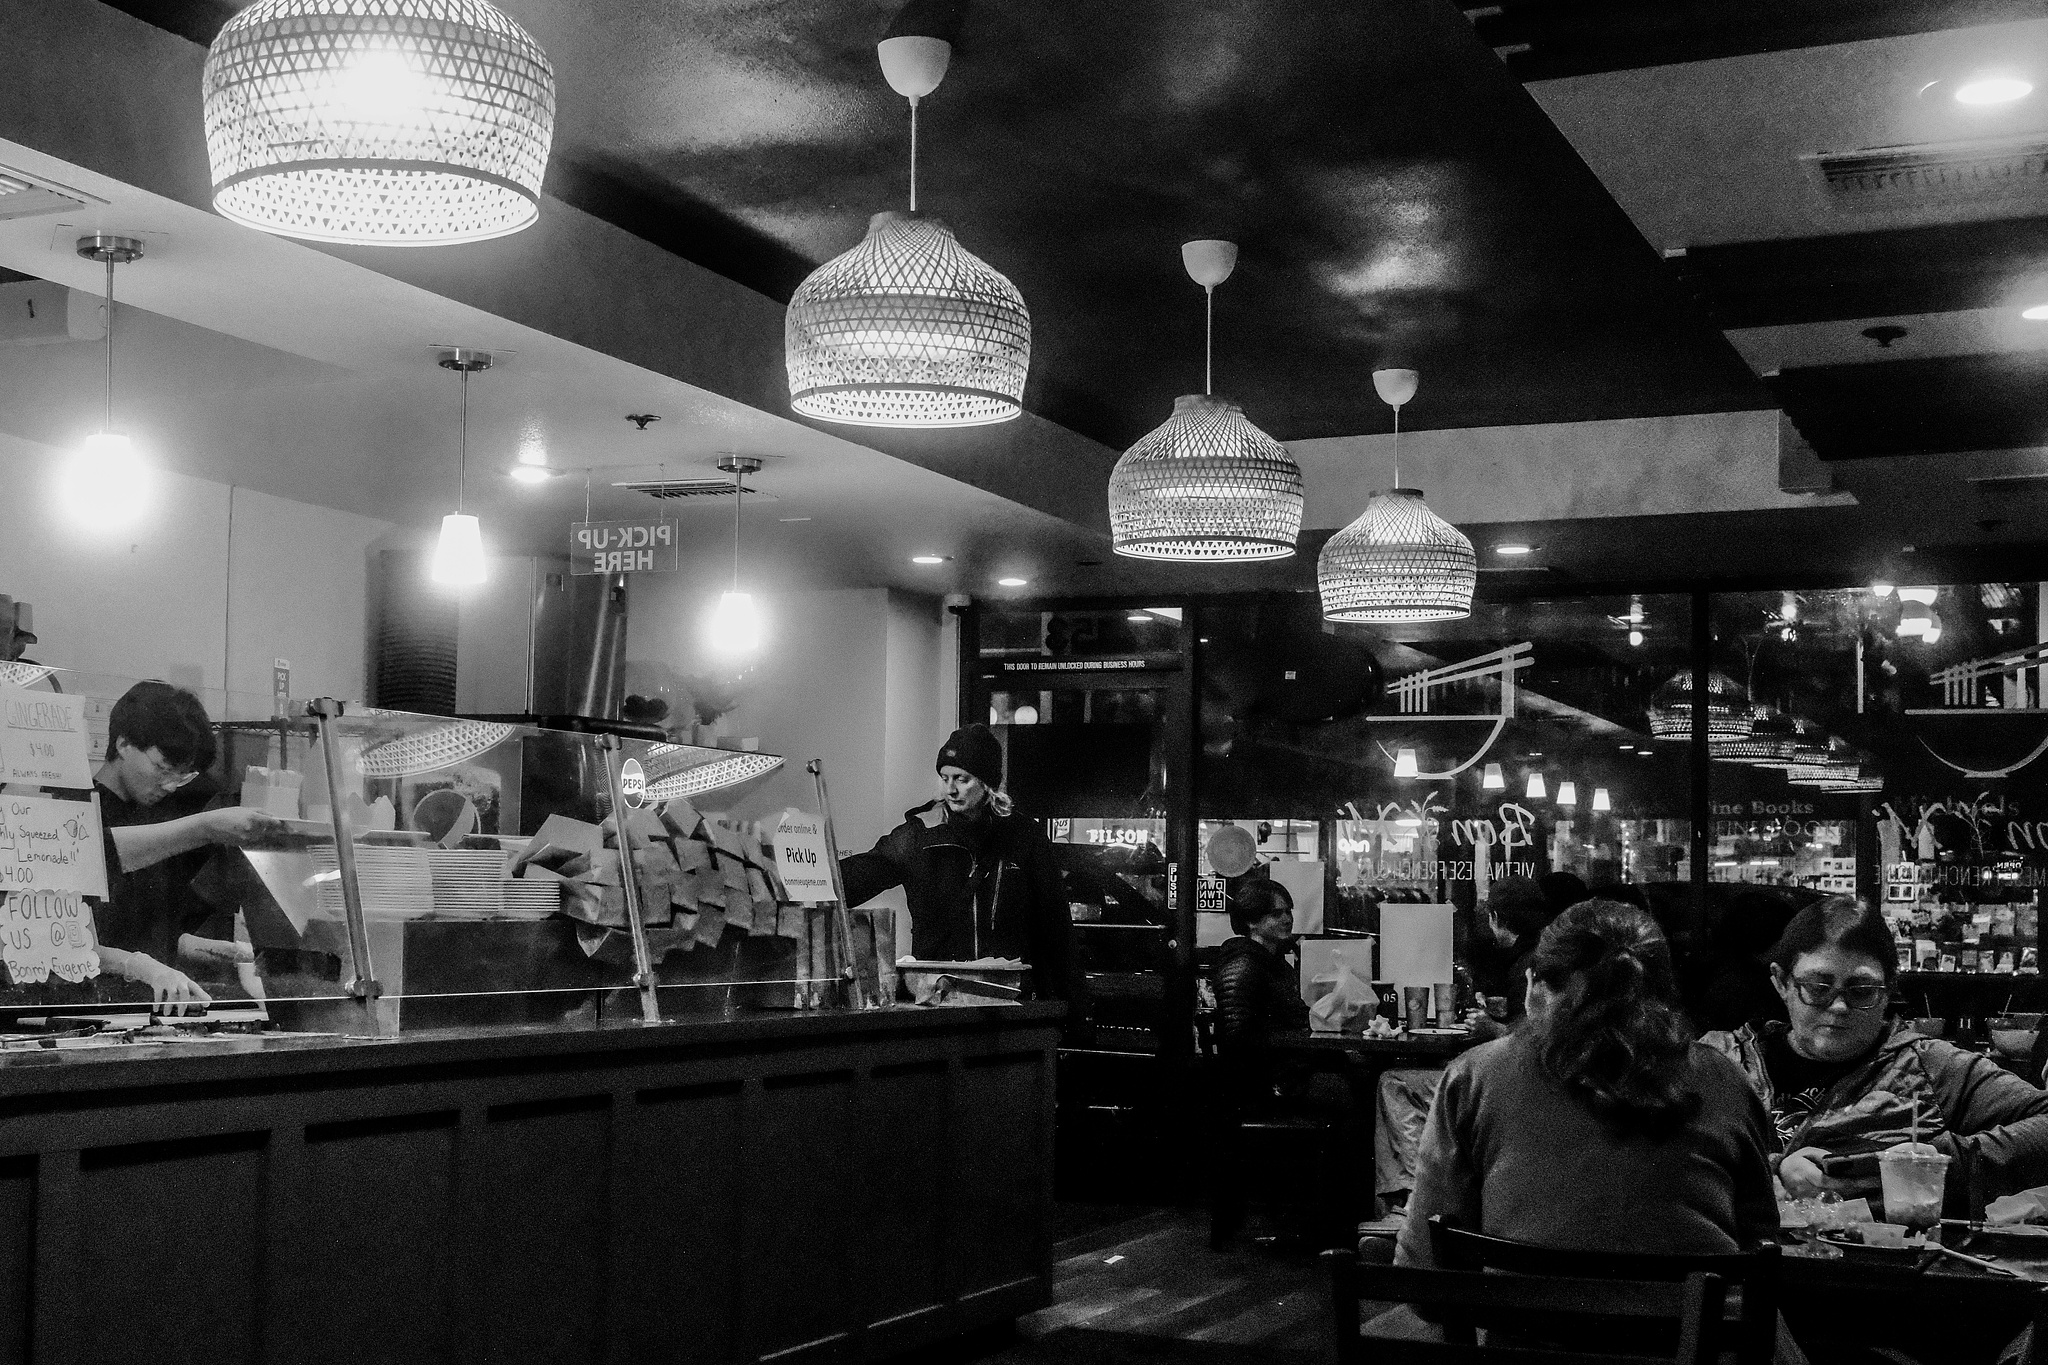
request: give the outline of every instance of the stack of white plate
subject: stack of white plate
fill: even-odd
[[[357,844],[354,851],[354,861],[365,917],[412,918],[431,914],[435,903],[433,878],[426,849]],[[335,849],[315,846],[311,851],[317,875],[318,906],[323,917],[344,918],[345,912]]]
[[[534,920],[547,918],[561,910],[561,892],[558,883],[539,879],[516,879],[504,883],[503,916],[509,919]]]
[[[426,854],[431,870],[433,912],[437,918],[471,920],[498,918],[504,908],[504,894],[509,860],[503,850],[431,849]]]

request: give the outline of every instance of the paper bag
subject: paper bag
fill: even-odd
[[[1348,960],[1340,960],[1335,984],[1332,990],[1309,1007],[1311,1030],[1318,1032],[1341,1032],[1348,1028],[1357,1029],[1372,1018],[1378,1006],[1378,998],[1370,983],[1360,976]]]

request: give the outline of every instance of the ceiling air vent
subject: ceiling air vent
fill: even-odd
[[[660,500],[690,499],[695,500],[730,498],[734,493],[734,483],[729,479],[701,479],[697,480],[647,480],[615,482],[612,486],[642,493]],[[748,501],[776,501],[776,495],[763,492],[748,484],[744,490]]]
[[[2048,206],[2048,135],[2038,133],[2011,138],[1873,148],[1851,152],[1810,154],[1802,159],[1829,203],[1838,210],[1859,213],[1894,213],[1922,207],[1947,208],[1976,205],[2008,211],[2017,207]]]
[[[72,210],[90,204],[103,204],[108,201],[74,190],[68,189],[8,167],[0,166],[0,220],[14,219]]]

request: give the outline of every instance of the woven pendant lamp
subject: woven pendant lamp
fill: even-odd
[[[1282,558],[1293,555],[1303,513],[1303,481],[1298,467],[1282,445],[1246,419],[1237,404],[1213,396],[1213,289],[1232,274],[1238,253],[1235,243],[1213,239],[1184,242],[1181,259],[1191,278],[1204,288],[1208,312],[1204,394],[1177,397],[1171,418],[1135,443],[1118,461],[1108,485],[1114,552],[1127,557],[1198,562],[1239,562]]]
[[[217,211],[234,221],[268,232],[318,241],[372,245],[433,245],[484,240],[518,231],[534,222],[552,134],[555,100],[553,70],[544,52],[524,29],[485,0],[259,0],[226,23],[209,50],[202,79],[203,116]]]
[[[1706,717],[1710,747],[1715,740],[1732,740],[1749,734],[1754,721],[1744,688],[1723,674],[1714,671],[1708,678]],[[1693,676],[1689,669],[1677,673],[1653,693],[1648,711],[1650,731],[1657,738],[1686,738],[1691,734],[1693,719]]]
[[[820,266],[795,291],[785,315],[785,356],[792,407],[800,414],[835,423],[902,428],[962,427],[1007,421],[1019,415],[1029,362],[1032,326],[1021,295],[1006,277],[963,248],[943,223],[916,213],[916,115],[919,100],[938,86],[950,59],[950,44],[932,37],[906,36],[884,40],[877,48],[886,79],[911,105],[910,212],[878,212],[861,244]]]
[[[1470,540],[1426,507],[1421,490],[1398,487],[1372,494],[1360,516],[1325,543],[1318,562],[1318,582],[1325,619],[1341,622],[1395,623],[1468,618],[1476,582],[1476,558]],[[1381,370],[1373,373],[1374,388],[1395,412],[1395,481],[1398,485],[1399,409],[1414,396],[1418,378],[1413,370]]]

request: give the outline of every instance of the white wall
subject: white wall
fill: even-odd
[[[815,797],[803,764],[822,759],[829,783],[836,835],[843,851],[864,850],[901,820],[904,811],[933,797],[932,762],[953,721],[938,601],[878,588],[765,595],[759,600],[767,627],[762,653],[743,681],[739,704],[718,723],[718,734],[757,738],[760,748],[790,760],[781,774],[734,809],[752,818],[789,804],[814,805]],[[635,576],[629,612],[628,661],[663,662],[686,676],[705,669],[699,641],[700,620],[716,592],[685,573]]]
[[[294,695],[364,696],[366,565],[369,546],[393,529],[388,523],[172,473],[153,475],[148,509],[130,529],[114,533],[80,529],[56,501],[56,475],[65,452],[0,434],[0,591],[33,605],[38,644],[33,655],[45,663],[124,677],[161,677],[206,690],[229,686],[267,695],[274,657],[290,659]]]

